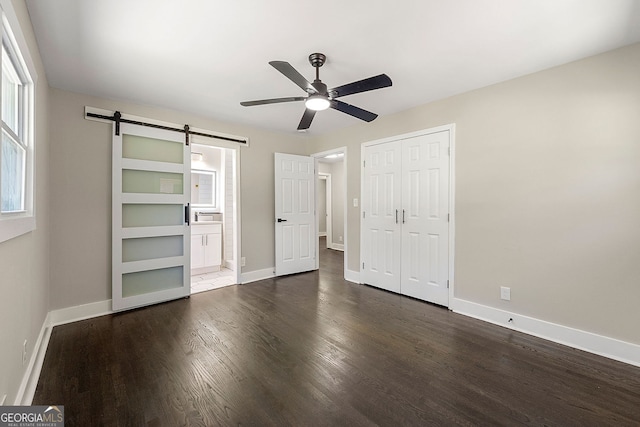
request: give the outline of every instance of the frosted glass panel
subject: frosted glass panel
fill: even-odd
[[[10,212],[21,211],[25,208],[24,204],[25,156],[25,150],[3,131],[2,136],[0,159],[2,160],[0,181],[1,185],[0,189],[1,199],[0,208],[2,212]]]
[[[125,262],[181,256],[184,254],[183,243],[184,239],[182,235],[175,236],[169,236],[142,238],[124,239],[122,242],[122,261]]]
[[[184,205],[156,204],[124,204],[122,207],[122,224],[123,228],[132,227],[161,226],[167,226],[180,225],[184,224]]]
[[[156,161],[174,163],[183,163],[184,144],[182,143],[131,135],[123,134],[122,144],[122,157],[125,158]]]
[[[139,295],[166,290],[183,287],[184,283],[183,266],[153,270],[123,274],[122,277],[122,294],[123,298]]]
[[[174,173],[145,171],[139,170],[132,170],[124,169],[122,172],[122,193],[140,193],[163,194],[183,194],[183,175]]]

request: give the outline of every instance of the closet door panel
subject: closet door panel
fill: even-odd
[[[401,206],[401,145],[397,142],[393,142],[366,147],[364,151],[363,211],[362,226],[363,259],[364,263],[362,270],[362,281],[371,285],[396,292],[400,292],[400,270],[401,264],[400,255],[401,241],[399,217]]]
[[[448,224],[449,158],[448,154],[449,144],[449,131],[419,136],[404,140],[402,148],[402,196],[403,204],[402,245],[402,268],[401,293],[442,305],[448,305]]]

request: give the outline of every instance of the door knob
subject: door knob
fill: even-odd
[[[277,221],[278,223],[283,222],[287,222],[287,220],[285,219],[278,218]]]

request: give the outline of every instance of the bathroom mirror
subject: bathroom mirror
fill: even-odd
[[[216,171],[197,170],[193,169],[191,173],[191,202],[192,206],[209,207],[217,207],[216,198]]]

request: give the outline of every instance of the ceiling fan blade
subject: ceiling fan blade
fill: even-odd
[[[306,97],[288,97],[284,98],[269,99],[250,101],[246,101],[239,103],[243,106],[250,106],[270,104],[281,103],[287,102],[302,101],[306,99]]]
[[[344,96],[392,86],[392,80],[385,74],[380,74],[380,75],[347,84],[331,89],[330,89],[329,93],[335,93],[332,98],[336,98]]]
[[[316,111],[307,108],[305,111],[299,124],[297,130],[305,130],[309,128],[313,119],[315,115]]]
[[[365,121],[370,122],[379,116],[378,115],[369,111],[360,108],[346,103],[338,100],[331,100],[330,103],[332,108],[355,117]]]
[[[283,61],[271,61],[268,63],[275,68],[301,88],[309,93],[315,93],[317,92],[310,82],[305,79],[296,69],[287,62]]]

